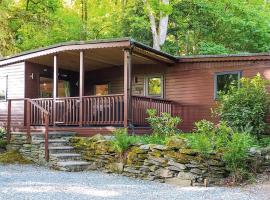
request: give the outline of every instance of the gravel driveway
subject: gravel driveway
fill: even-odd
[[[192,200],[190,199],[200,200],[270,200],[270,196],[265,193],[265,188],[260,187],[250,188],[225,188],[211,187],[207,188],[201,187],[188,187],[182,188],[153,182],[137,180],[115,175],[110,175],[98,172],[74,172],[76,173],[53,171],[45,168],[28,165],[21,166],[19,165],[0,165],[0,200],[29,200],[33,199],[44,200],[67,200],[72,199],[77,200],[86,199],[90,200],[101,199],[109,199],[138,200],[142,199],[153,200],[177,199],[182,200]]]

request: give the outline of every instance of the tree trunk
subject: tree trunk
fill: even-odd
[[[169,16],[167,14],[165,15],[161,11],[160,15],[159,30],[159,37],[160,45],[163,45],[164,44],[166,39],[168,26]],[[165,5],[169,5],[169,0],[162,0],[163,4]]]
[[[153,48],[157,50],[160,50],[161,47],[165,42],[167,34],[168,24],[169,18],[168,14],[164,15],[164,14],[161,10],[158,17],[159,19],[159,23],[157,28],[156,17],[148,1],[146,0],[144,0],[149,17],[151,29],[153,40]],[[162,0],[162,3],[165,5],[169,5],[169,0]]]

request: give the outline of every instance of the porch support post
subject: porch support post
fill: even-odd
[[[54,68],[53,75],[53,124],[56,125],[56,99],[58,96],[58,56],[56,55],[54,55],[53,70]]]
[[[124,127],[128,128],[129,123],[132,123],[132,104],[131,99],[132,101],[131,95],[132,91],[131,90],[131,52],[129,49],[125,49],[124,52]]]
[[[80,74],[79,78],[80,76],[79,84],[80,82],[79,89],[79,105],[80,103],[79,108],[80,108],[79,111],[79,126],[82,127],[83,123],[83,104],[84,88],[84,52],[82,51],[80,51],[80,73],[78,74]]]

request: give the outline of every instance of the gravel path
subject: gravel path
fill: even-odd
[[[45,200],[96,200],[102,199],[137,200],[143,199],[148,200],[168,200],[172,199],[187,200],[242,200],[270,200],[270,196],[265,195],[267,194],[262,187],[242,188],[225,188],[211,187],[207,188],[201,187],[188,187],[182,188],[153,182],[137,180],[115,175],[110,175],[98,172],[74,172],[76,173],[62,172],[49,170],[45,168],[28,165],[21,166],[19,165],[0,165],[0,200],[33,200],[31,199]]]

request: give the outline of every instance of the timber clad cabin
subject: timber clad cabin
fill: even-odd
[[[260,72],[266,79],[270,79],[270,54],[255,54],[233,55],[177,57],[155,50],[145,45],[128,38],[85,42],[64,43],[23,53],[0,60],[0,126],[6,126],[8,131],[19,130],[43,130],[45,126],[50,130],[66,130],[75,131],[81,135],[110,132],[117,127],[127,127],[138,133],[144,133],[149,130],[146,120],[146,109],[155,108],[159,113],[167,112],[181,117],[183,121],[179,128],[185,131],[193,130],[194,122],[203,119],[212,120],[210,108],[214,106],[220,90],[226,90],[227,85],[238,80],[243,76],[251,77]]]

